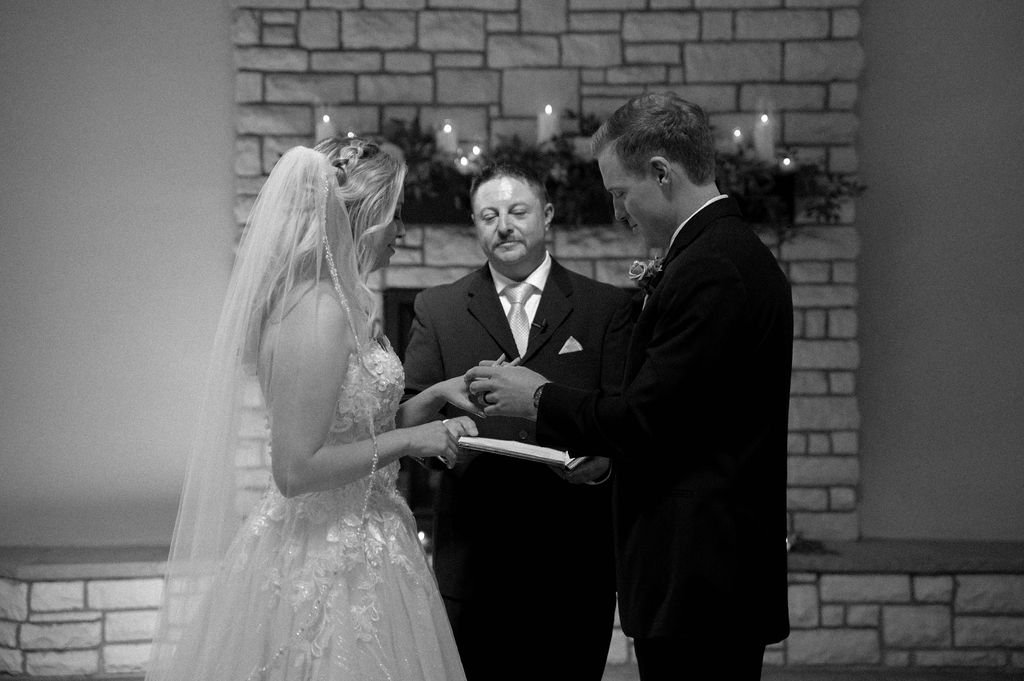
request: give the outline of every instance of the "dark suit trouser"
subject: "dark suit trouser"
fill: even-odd
[[[532,599],[498,603],[490,599],[486,602],[444,599],[468,681],[600,681],[604,673],[613,624],[614,593],[604,598],[590,594],[588,598],[571,605],[548,598]],[[507,616],[496,616],[495,607]],[[523,605],[532,606],[527,610],[522,609]]]
[[[754,640],[742,640],[721,631],[709,631],[686,637],[635,638],[633,642],[641,681],[752,681],[760,679],[765,645]]]

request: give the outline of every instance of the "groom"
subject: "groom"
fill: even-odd
[[[606,189],[612,194],[616,218],[643,234],[649,246],[665,252],[631,337],[621,396],[571,388],[524,367],[478,366],[465,375],[472,392],[489,404],[485,413],[536,418],[538,442],[545,445],[611,448],[618,595],[622,630],[633,639],[642,681],[687,678],[759,679],[765,646],[789,635],[785,539],[787,433],[793,321],[790,287],[774,257],[742,219],[736,202],[716,189],[713,137],[703,110],[671,93],[638,96],[614,112],[591,139]]]

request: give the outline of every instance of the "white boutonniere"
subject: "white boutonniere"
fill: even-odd
[[[656,257],[645,260],[638,260],[634,261],[628,272],[628,278],[632,281],[647,295],[649,295],[658,281],[663,270],[663,257]]]

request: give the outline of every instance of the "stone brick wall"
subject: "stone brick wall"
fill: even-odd
[[[792,282],[795,311],[795,335],[790,422],[788,506],[791,530],[807,539],[857,539],[858,535],[856,506],[859,477],[858,444],[859,417],[855,392],[855,371],[859,362],[856,308],[856,258],[859,244],[855,227],[848,225],[828,226],[808,225],[779,249],[779,261]],[[479,266],[483,260],[471,227],[413,226],[387,269],[376,274],[371,283],[376,288],[418,288],[452,281]],[[634,259],[644,254],[643,241],[625,230],[606,227],[585,227],[571,230],[556,230],[548,246],[552,254],[573,271],[621,286],[627,282],[626,271]]]
[[[837,574],[792,572],[789,593],[792,631],[787,640],[768,649],[765,661],[792,666],[813,665],[878,665],[895,668],[927,668],[970,667],[1021,671],[1024,666],[1024,577],[986,574]]]
[[[1015,679],[1024,667],[1024,566],[1019,558],[1020,547],[993,551],[991,556],[976,550],[965,565],[943,565],[941,546],[930,561],[915,556],[904,565],[865,571],[857,570],[854,557],[831,567],[815,567],[815,557],[802,557],[791,571],[789,595],[792,632],[786,641],[767,648],[765,665],[797,669],[826,664],[834,669],[959,669],[964,679],[972,669],[1005,672]],[[0,675],[59,676],[103,676],[119,674],[141,675],[147,662],[162,588],[162,562],[107,556],[104,563],[19,564],[20,557],[0,553]],[[635,665],[631,640],[619,629],[617,619],[607,659],[610,666]],[[904,553],[908,547],[892,542],[860,553]],[[1005,555],[1015,549],[1019,556],[1006,561]],[[842,543],[831,545],[843,554]],[[974,547],[962,547],[958,550],[970,553]]]
[[[62,566],[60,578],[35,579],[30,575],[23,578],[0,578],[0,674],[43,676],[87,676],[138,672],[144,669],[149,656],[163,584],[161,563],[130,568],[135,577],[99,578],[87,567],[75,575],[76,570]]]
[[[422,125],[435,127],[451,118],[463,144],[492,144],[499,136],[517,133],[528,141],[536,138],[537,114],[545,104],[603,118],[633,94],[668,88],[703,105],[724,140],[735,127],[750,135],[756,115],[763,109],[772,113],[775,143],[800,161],[815,162],[833,171],[856,171],[857,81],[864,59],[860,41],[859,0],[234,0],[233,38],[236,67],[236,219],[241,225],[267,173],[285,148],[314,142],[317,116],[330,114],[339,132],[378,133],[384,120],[420,118]],[[808,225],[802,237],[784,245],[779,256],[794,285],[796,316],[790,456],[789,517],[792,530],[809,539],[854,539],[858,537],[859,429],[855,374],[859,361],[857,334],[857,231],[851,204],[837,225]],[[483,262],[470,234],[463,230],[413,227],[393,265],[373,282],[378,287],[419,288],[450,281]],[[621,286],[628,263],[643,250],[632,237],[607,228],[555,233],[552,251],[574,269]]]

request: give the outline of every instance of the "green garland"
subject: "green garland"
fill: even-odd
[[[599,124],[592,116],[575,120],[581,135],[564,134],[540,146],[526,143],[516,136],[501,139],[493,149],[482,154],[469,169],[457,167],[455,158],[437,153],[433,130],[422,128],[418,121],[389,120],[382,136],[403,151],[408,168],[404,216],[407,222],[431,224],[470,224],[469,189],[475,169],[489,163],[504,162],[527,166],[545,179],[549,197],[554,205],[556,223],[568,229],[585,225],[606,225],[614,222],[610,197],[604,188],[597,163],[579,152],[577,145],[586,141]],[[717,157],[716,180],[720,191],[736,198],[746,218],[752,223],[772,232],[778,244],[792,238],[799,226],[797,206],[807,222],[834,223],[839,220],[843,201],[863,195],[865,188],[852,173],[827,172],[815,164],[798,165],[789,173],[755,157],[748,146],[732,152],[720,152]],[[566,118],[577,118],[569,111]]]

